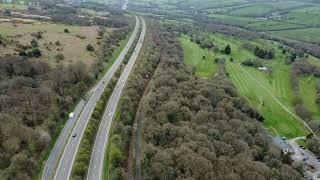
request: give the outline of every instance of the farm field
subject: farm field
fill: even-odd
[[[256,29],[254,30],[265,31],[274,31],[285,30],[298,29],[302,29],[306,27],[303,25],[290,23],[282,21],[274,20],[262,20],[262,21],[250,24],[245,25],[246,27]]]
[[[223,21],[232,25],[242,25],[254,23],[258,22],[259,21],[253,18],[242,17],[236,16],[225,15],[217,14],[212,14],[210,15],[209,16],[209,17],[214,18],[214,19]]]
[[[301,122],[287,111],[294,112],[294,108],[293,104],[294,97],[290,81],[291,66],[284,64],[284,55],[282,55],[280,49],[277,48],[277,45],[265,40],[255,40],[254,43],[259,44],[263,43],[268,47],[276,48],[275,57],[277,57],[270,61],[265,60],[264,63],[265,66],[272,69],[272,76],[265,72],[259,71],[257,69],[240,65],[241,62],[249,58],[254,58],[253,53],[243,47],[243,44],[247,41],[228,37],[218,34],[212,35],[215,45],[219,46],[219,50],[223,48],[229,43],[231,46],[232,52],[231,57],[236,61],[232,62],[228,61],[229,57],[219,51],[215,52],[206,49],[207,53],[211,51],[213,55],[211,59],[213,64],[215,58],[226,58],[226,69],[229,74],[230,79],[235,85],[242,96],[246,98],[250,105],[258,110],[265,117],[264,126],[268,129],[270,133],[291,138],[306,135],[308,131]],[[201,54],[197,55],[189,55],[189,57],[185,59],[186,64],[191,65],[196,67],[196,75],[200,75],[205,74],[204,78],[216,71],[214,68],[200,68],[205,64],[202,63]],[[183,36],[179,39],[186,54],[192,53],[191,48],[195,49],[198,45],[188,40],[187,36]],[[274,99],[272,95],[282,103],[287,109],[285,109]],[[314,104],[306,104],[310,109],[314,108]],[[309,101],[307,96],[302,98],[307,101]],[[303,87],[307,90],[312,87]],[[320,111],[314,110],[315,114]]]
[[[264,4],[259,4],[257,5],[251,6],[239,8],[234,10],[230,10],[229,14],[231,15],[240,16],[259,17],[263,16],[267,13],[273,9],[274,8],[270,5]]]
[[[319,36],[320,38],[320,5],[311,3],[295,1],[291,1],[287,2],[261,2],[245,3],[241,6],[235,5],[232,7],[222,8],[224,9],[218,8],[206,9],[207,15],[208,17],[225,23],[255,30],[269,32],[281,37],[292,38],[305,42],[320,43]]]
[[[307,42],[316,43],[320,43],[320,28],[308,28],[304,29],[287,30],[279,31],[274,31],[271,33],[281,37],[284,37],[292,39],[299,40]]]
[[[94,48],[98,48],[97,41],[98,34],[97,31],[98,27],[92,26],[88,27],[82,26],[69,26],[61,24],[57,24],[34,21],[30,23],[22,23],[4,22],[0,23],[0,33],[3,37],[9,41],[5,47],[3,46],[0,47],[0,52],[1,56],[9,54],[13,55],[18,53],[17,51],[17,47],[22,46],[28,46],[33,39],[37,40],[39,48],[42,54],[42,59],[46,59],[50,64],[54,65],[58,64],[55,58],[56,54],[63,54],[64,58],[63,62],[64,65],[75,63],[80,61],[90,66],[94,61],[96,55],[92,52],[86,51],[86,46],[90,43]],[[42,38],[37,39],[37,38],[33,36],[39,32],[43,33],[42,34]],[[12,28],[19,28],[19,31],[12,31]],[[64,32],[65,28],[69,30],[69,34]],[[37,61],[37,58],[32,58],[32,60]]]
[[[267,32],[274,34],[280,37],[289,38],[293,38],[300,41],[314,43],[320,43],[320,18],[320,4],[314,3],[311,1],[300,1],[296,0],[278,1],[271,1],[237,0],[224,0],[226,1],[219,0],[215,1],[209,0],[187,0],[182,2],[178,0],[171,1],[163,0],[157,0],[153,1],[149,0],[134,0],[129,2],[128,4],[141,6],[153,13],[160,15],[169,13],[173,16],[177,14],[187,13],[194,18],[194,13],[198,13],[198,11],[207,17],[216,21],[253,30]]]

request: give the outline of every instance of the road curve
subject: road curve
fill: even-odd
[[[103,92],[107,84],[113,76],[116,71],[125,57],[127,53],[132,45],[137,34],[139,27],[139,20],[136,16],[136,23],[135,28],[127,44],[119,56],[104,76],[96,86],[91,97],[82,112],[73,130],[72,135],[76,134],[76,137],[70,136],[68,142],[65,147],[55,174],[54,179],[59,180],[66,180],[70,177],[74,161],[83,135],[92,113],[96,104]]]
[[[117,105],[119,101],[122,91],[125,85],[127,79],[133,67],[138,56],[144,40],[146,28],[145,20],[141,17],[142,25],[142,29],[139,40],[135,49],[132,55],[121,76],[118,81],[116,86],[109,100],[106,108],[100,125],[98,130],[93,148],[87,177],[87,180],[99,180],[103,179],[103,171],[105,155],[106,148],[108,143],[108,139],[113,117],[116,111]]]

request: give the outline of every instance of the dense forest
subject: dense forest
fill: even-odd
[[[161,59],[142,107],[143,111],[142,119],[143,125],[143,141],[142,174],[145,179],[182,179],[186,178],[203,179],[302,179],[300,165],[292,165],[288,157],[281,154],[279,149],[268,143],[268,137],[262,127],[261,122],[263,118],[254,110],[249,107],[243,99],[239,97],[233,85],[227,80],[225,75],[221,74],[210,79],[202,79],[193,76],[192,68],[186,67],[183,63],[183,56],[182,49],[175,39],[176,35],[169,26],[163,26],[160,30],[159,45],[163,51]],[[218,67],[223,68],[218,72],[224,72],[223,60]]]
[[[0,59],[0,68],[1,90],[0,99],[1,103],[0,108],[0,167],[0,176],[4,179],[30,179],[33,171],[36,166],[39,159],[39,155],[47,148],[51,141],[52,136],[55,132],[58,126],[67,116],[68,111],[73,104],[79,99],[93,82],[93,77],[86,69],[85,65],[80,63],[75,65],[66,67],[60,66],[53,69],[44,62],[32,62],[25,58],[19,57],[5,57]]]

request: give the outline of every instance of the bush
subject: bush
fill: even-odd
[[[41,56],[42,55],[40,49],[36,48],[35,49],[31,49],[33,50],[27,52],[26,55],[27,57],[31,58],[32,57],[36,57],[37,58]],[[22,55],[24,54],[22,53],[21,53]]]
[[[90,44],[89,43],[86,47],[87,51],[89,51],[93,52],[94,51],[94,47]]]
[[[61,45],[60,41],[56,41],[55,44],[57,46],[61,46]]]
[[[317,155],[319,155],[320,153],[320,143],[319,138],[315,137],[310,137],[312,138],[307,138],[306,141],[306,145],[308,149]]]
[[[42,55],[40,49],[37,48],[32,50],[33,57],[36,57],[37,58],[41,56]]]
[[[43,36],[43,32],[40,32],[40,31],[36,33],[32,33],[31,35],[38,39],[42,39],[43,38],[42,34]]]
[[[272,50],[266,50],[262,49],[257,46],[256,47],[254,50],[254,54],[258,57],[265,59],[272,59],[274,56],[274,52],[273,48]]]
[[[64,28],[64,33],[70,33],[70,31],[66,28],[65,30]]]
[[[34,48],[38,47],[38,43],[34,38],[31,42],[31,46]]]
[[[27,53],[24,51],[20,51],[19,54],[19,56],[25,56],[23,57],[27,56]]]
[[[247,66],[256,67],[256,68],[259,67],[263,66],[263,64],[260,60],[256,59],[252,60],[249,59],[244,61],[240,64]]]
[[[58,62],[62,60],[64,60],[65,57],[64,56],[62,53],[58,53],[55,57],[55,58],[57,61]]]
[[[307,108],[303,105],[302,104],[298,104],[297,106],[296,104],[295,110],[298,116],[302,118],[304,120],[311,120],[311,114]]]

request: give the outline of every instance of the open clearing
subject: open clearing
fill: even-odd
[[[279,103],[275,101],[269,93],[256,82],[258,81],[284,105],[290,112],[294,112],[293,102],[294,98],[293,92],[291,87],[290,78],[291,66],[285,65],[284,62],[285,55],[283,55],[277,45],[265,40],[256,40],[252,43],[259,44],[263,44],[268,47],[273,47],[276,51],[274,60],[264,60],[265,67],[272,68],[273,72],[271,75],[251,67],[239,66],[241,62],[249,58],[254,58],[253,53],[242,47],[246,40],[242,40],[217,34],[211,35],[214,40],[213,43],[221,49],[223,49],[227,44],[231,45],[232,52],[231,56],[236,62],[229,62],[229,57],[219,52],[212,53],[214,52],[212,50],[204,49],[208,54],[213,53],[213,57],[210,58],[213,64],[215,58],[226,58],[226,68],[231,80],[235,85],[242,96],[246,98],[249,104],[260,112],[265,118],[264,125],[272,134],[284,136],[288,138],[292,138],[306,135],[308,131],[302,123],[284,109]],[[204,73],[206,77],[215,73],[215,69],[211,68],[206,69],[200,68],[202,64],[201,54],[199,55],[188,55],[191,56],[185,59],[186,64],[196,66],[196,74],[200,76]],[[188,40],[187,36],[184,36],[179,39],[185,52],[185,56],[192,53],[191,48],[195,49],[198,45]],[[248,73],[249,73],[256,79],[255,81]]]
[[[205,49],[200,48],[199,45],[194,43],[190,42],[188,37],[186,36],[182,36],[184,37],[179,38],[180,43],[181,43],[184,50],[184,58],[186,63],[196,68],[196,75],[202,77],[209,77],[215,73],[217,69],[217,67],[215,63],[214,62],[214,57],[213,53]],[[204,60],[203,56],[205,56]]]
[[[2,56],[8,54],[17,54],[16,50],[17,46],[22,45],[30,45],[31,39],[37,39],[31,34],[34,33],[43,32],[42,38],[37,40],[42,54],[42,60],[44,59],[51,64],[55,65],[57,62],[55,56],[60,53],[64,55],[65,59],[63,60],[63,64],[69,64],[79,62],[83,62],[87,65],[91,65],[95,58],[95,54],[86,50],[86,46],[90,43],[95,49],[98,48],[97,41],[97,31],[98,27],[92,26],[69,26],[61,24],[57,24],[41,22],[36,21],[31,23],[24,23],[4,22],[0,23],[0,34],[10,42],[6,47],[0,46],[0,53]],[[64,29],[68,29],[71,33],[64,33]],[[20,31],[12,31],[13,28],[18,28]],[[32,58],[32,60],[37,60],[37,58]]]

